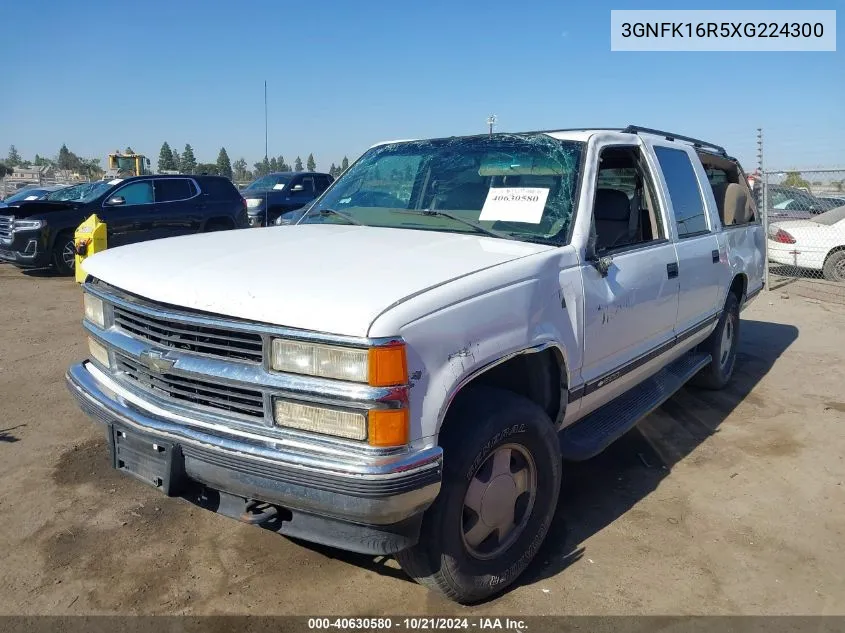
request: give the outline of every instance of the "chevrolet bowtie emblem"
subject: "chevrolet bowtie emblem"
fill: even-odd
[[[140,354],[140,359],[149,369],[158,373],[163,373],[171,369],[175,365],[175,360],[165,358],[165,354],[162,352],[150,350],[146,350]]]

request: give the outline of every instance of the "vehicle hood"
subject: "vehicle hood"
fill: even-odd
[[[78,204],[68,201],[55,201],[38,200],[16,203],[2,207],[3,215],[11,215],[19,218],[23,218],[76,208]]]
[[[346,225],[311,224],[218,232],[158,240],[108,250],[87,259],[82,266],[86,272],[114,286],[151,300],[195,310],[289,327],[350,336],[366,336],[373,321],[391,307],[418,294],[468,274],[549,249],[553,247],[475,235]]]

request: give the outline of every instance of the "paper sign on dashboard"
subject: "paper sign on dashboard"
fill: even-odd
[[[277,184],[276,183],[273,187],[274,190],[283,190],[285,186],[285,184],[281,183]]]
[[[549,192],[549,188],[518,187],[490,188],[479,217],[480,221],[502,221],[538,224],[541,220]]]

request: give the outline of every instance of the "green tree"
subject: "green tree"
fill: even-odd
[[[181,171],[181,157],[174,147],[172,150],[172,159],[173,169]]]
[[[237,182],[243,182],[247,180],[248,176],[247,164],[245,158],[240,158],[232,164],[233,170],[234,180]]]
[[[186,144],[181,157],[180,166],[181,172],[185,174],[193,174],[197,165],[197,162],[190,144]]]
[[[0,162],[0,179],[5,178],[5,176],[13,174],[14,167],[10,165],[6,165],[5,163]]]
[[[193,174],[200,174],[219,175],[218,167],[216,163],[200,163],[195,166]]]
[[[263,160],[254,164],[254,174],[256,178],[266,175],[270,173],[270,161],[266,155]]]
[[[348,159],[345,155],[344,157],[341,164],[341,173],[347,170],[349,166],[349,161]]]
[[[336,176],[336,172],[337,168],[335,164],[332,162],[329,170],[329,174],[334,177]]]
[[[809,182],[804,179],[800,176],[800,173],[796,171],[787,172],[786,176],[782,184],[784,186],[800,188],[809,188]]]
[[[306,164],[308,172],[309,171],[316,171],[316,163],[314,158],[313,153],[309,153]]]
[[[12,167],[19,166],[22,162],[21,156],[18,151],[14,145],[10,145],[7,158],[5,162],[7,166]]]
[[[98,178],[104,173],[100,165],[100,159],[98,158],[85,159],[80,157],[78,170],[85,175],[90,180]]]
[[[283,172],[290,171],[291,171],[291,167],[284,160],[283,156],[280,155],[277,160],[278,170]]]
[[[269,162],[269,168],[271,172],[275,172],[279,171],[278,167],[278,163],[276,157],[272,157]]]
[[[298,172],[303,171],[303,164],[301,159],[298,155],[295,160],[294,166],[294,170]]]
[[[158,169],[160,172],[166,170],[174,170],[179,169],[173,161],[173,153],[168,143],[166,141],[161,145],[160,154],[158,160]]]
[[[233,177],[233,172],[230,159],[226,151],[225,147],[221,147],[217,159],[217,173],[231,180]]]
[[[73,170],[79,167],[79,158],[67,148],[66,144],[63,144],[60,149],[56,161],[58,169],[63,170]]]

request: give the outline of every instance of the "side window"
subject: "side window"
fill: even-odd
[[[663,147],[655,147],[655,152],[666,182],[673,209],[679,237],[683,237],[700,233],[709,232],[709,228],[704,205],[696,175],[689,157],[685,151]]]
[[[324,175],[316,176],[317,193],[321,193],[327,189],[331,182],[328,176]]]
[[[154,182],[156,202],[169,202],[187,199],[194,195],[194,189],[190,180],[186,179],[156,179]]]
[[[112,196],[124,198],[124,206],[142,205],[145,204],[152,204],[154,200],[153,191],[153,187],[151,181],[137,181],[129,184],[115,192]]]
[[[315,189],[314,176],[303,176],[299,183],[303,186],[303,190],[299,193],[306,194],[313,194]]]
[[[601,150],[593,217],[593,228],[595,232],[596,249],[600,251],[642,244],[666,238],[657,203],[652,175],[643,161],[639,148],[631,146],[605,148]]]

